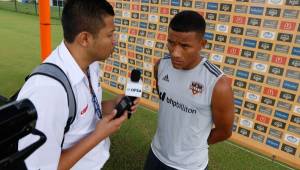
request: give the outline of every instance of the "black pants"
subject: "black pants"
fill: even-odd
[[[154,154],[151,148],[150,148],[147,159],[146,160],[144,167],[144,170],[175,170],[177,169],[168,166],[161,162]],[[208,170],[208,165],[207,167],[203,170]]]

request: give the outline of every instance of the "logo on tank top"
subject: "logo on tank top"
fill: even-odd
[[[193,108],[190,107],[184,103],[180,103],[182,102],[176,100],[171,97],[166,95],[166,92],[159,92],[159,97],[161,101],[165,104],[168,104],[165,106],[171,106],[176,109],[180,110],[184,112],[192,114],[196,114],[197,112],[197,110]]]
[[[190,88],[192,92],[193,95],[197,95],[202,93],[203,89],[203,85],[198,82],[193,81],[190,86]]]
[[[161,79],[168,82],[169,82],[168,74],[166,75]]]

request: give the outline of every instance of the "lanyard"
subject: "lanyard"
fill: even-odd
[[[92,96],[92,100],[95,112],[95,113],[100,120],[102,117],[102,112],[99,105],[98,100],[95,94],[91,84],[90,78],[89,67],[87,70],[87,75],[90,91],[90,92]],[[58,47],[57,52],[58,56],[61,57],[59,50],[60,47]]]
[[[92,87],[91,81],[90,78],[89,68],[87,71],[87,76],[89,84],[90,91],[92,96],[92,100],[95,112],[95,113],[98,117],[100,120],[102,117],[102,113],[99,105],[98,100],[96,96]]]

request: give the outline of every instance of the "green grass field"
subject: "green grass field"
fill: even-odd
[[[31,3],[24,3],[16,2],[15,4],[15,0],[7,1],[2,1],[0,0],[0,9],[6,10],[23,13],[33,15],[38,15],[39,13],[39,7],[37,3],[34,3],[34,1],[31,1]],[[51,12],[51,18],[58,19],[60,18],[62,10],[62,7],[59,7],[53,6],[50,8]]]
[[[40,61],[39,30],[39,18],[36,16],[23,14],[2,10],[0,10],[0,70],[0,94],[6,96],[13,94],[16,90],[20,88],[24,81],[24,78]],[[156,113],[143,107],[139,107],[138,111],[130,120],[123,124],[119,132],[111,137],[112,144],[111,151],[111,157],[105,166],[103,170],[141,170],[148,151],[151,139],[155,132],[157,115]],[[250,170],[254,169],[265,170],[280,170],[289,169],[288,167],[280,165],[278,163],[270,161],[251,153],[247,152],[236,147],[230,142],[222,142],[211,146],[209,152],[210,155],[209,170]],[[58,20],[52,20],[52,46],[53,48],[61,41],[62,37],[61,27]],[[103,97],[107,99],[114,96],[106,90]]]

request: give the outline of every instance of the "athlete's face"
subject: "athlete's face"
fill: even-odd
[[[202,35],[199,35],[199,33],[193,32],[177,32],[169,28],[168,35],[168,40],[167,45],[171,58],[172,64],[175,69],[181,69],[186,70],[194,68],[200,61],[200,57],[199,54],[201,49],[205,46],[206,42],[207,41],[203,39]]]

